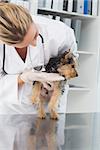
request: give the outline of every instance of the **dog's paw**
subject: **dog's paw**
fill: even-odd
[[[54,112],[50,113],[50,118],[54,120],[58,120],[59,118],[59,116],[57,112]]]
[[[46,117],[46,115],[39,115],[37,116],[41,119],[45,119]]]
[[[46,118],[46,113],[44,112],[40,113],[38,115],[39,118],[44,119]]]

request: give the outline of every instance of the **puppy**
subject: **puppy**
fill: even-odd
[[[76,59],[72,52],[70,50],[65,52],[64,53],[57,56],[58,57],[51,58],[45,68],[46,72],[51,73],[57,73],[64,77],[66,81],[70,79],[78,76],[78,74],[76,70]],[[61,94],[62,91],[61,84],[63,81],[54,81],[54,87],[48,106],[49,110],[51,119],[56,119],[54,120],[58,119],[58,114],[56,110],[59,100],[58,99]],[[46,115],[44,107],[44,104],[46,100],[45,100],[41,97],[40,96],[42,85],[43,87],[42,83],[36,81],[33,87],[32,102],[33,104],[37,104],[38,102],[38,116],[42,119],[43,119],[47,116]]]

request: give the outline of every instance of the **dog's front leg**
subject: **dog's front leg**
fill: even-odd
[[[32,98],[31,99],[33,104],[35,104],[39,103],[40,99],[39,98],[41,90],[42,83],[41,85],[41,83],[36,81],[33,87],[32,92]]]
[[[41,97],[38,105],[38,117],[42,119],[45,119],[46,115],[45,108],[44,110],[44,105],[45,101],[44,98]]]
[[[60,82],[54,82],[54,91],[53,92],[49,103],[48,106],[50,112],[50,116],[52,120],[53,119],[57,120],[58,118],[58,114],[56,110],[58,105],[58,98],[61,93],[60,86]]]

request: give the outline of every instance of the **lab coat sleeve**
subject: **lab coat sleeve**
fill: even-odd
[[[54,57],[58,55],[60,53],[62,53],[70,49],[71,49],[71,50],[76,57],[78,57],[77,48],[76,40],[75,37],[73,29],[68,26],[62,22],[60,21],[51,19],[41,16],[37,15],[39,16],[32,16],[34,21],[42,27],[40,28],[46,28],[44,29],[48,32],[47,33],[43,35],[43,32],[42,34],[46,42],[45,44],[46,46],[47,41],[46,41],[48,38],[48,44],[47,44],[48,46],[45,53],[46,57],[48,57],[47,59],[49,60],[50,57]]]
[[[2,49],[0,46],[0,103],[7,103],[5,104],[9,103],[14,104],[18,103],[18,75],[3,75],[2,72],[2,68],[3,60],[2,62],[3,58]]]
[[[77,45],[76,40],[73,29],[65,25],[64,26],[62,29],[62,35],[63,33],[62,38],[62,39],[60,44],[58,48],[58,53],[60,53],[61,51],[61,53],[69,49],[71,50],[74,55],[78,58],[79,56],[77,50]]]
[[[49,45],[52,57],[53,55],[57,55],[59,53],[63,53],[63,52],[68,50],[70,49],[77,58],[78,56],[77,49],[76,38],[75,40],[74,30],[62,22],[60,21],[55,20],[54,24],[52,20],[52,23],[48,25],[49,41]]]

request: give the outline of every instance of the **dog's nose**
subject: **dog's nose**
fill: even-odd
[[[65,78],[63,79],[66,80],[66,76],[65,75],[61,75]]]
[[[63,75],[61,76],[65,78],[65,75]]]
[[[78,73],[76,73],[76,77],[78,77]]]

